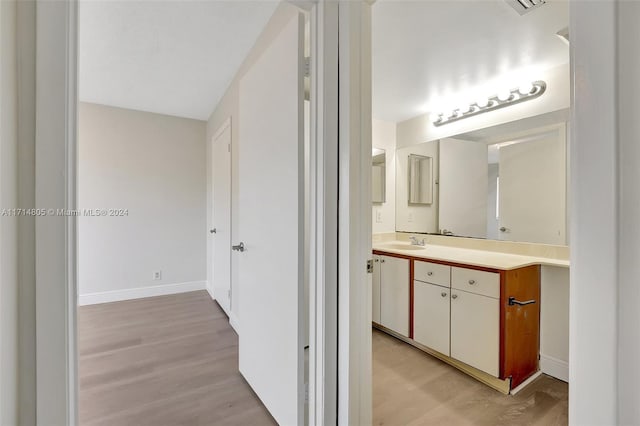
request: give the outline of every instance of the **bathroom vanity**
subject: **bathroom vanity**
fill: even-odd
[[[567,261],[437,245],[418,246],[403,242],[374,243],[373,298],[372,320],[375,327],[435,356],[504,393],[509,393],[539,371],[541,293],[540,288],[540,265],[567,266]]]

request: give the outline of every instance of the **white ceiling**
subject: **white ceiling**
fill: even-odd
[[[82,0],[79,11],[80,34],[79,49],[79,96],[82,101],[203,120],[207,120],[277,6],[278,0],[211,0],[207,1],[169,0],[139,1]]]
[[[522,16],[502,0],[423,0],[419,1],[393,0],[378,0],[373,7],[373,114],[375,118],[397,122],[434,110],[443,110],[459,102],[469,102],[469,96],[492,95],[500,89],[511,89],[500,85],[512,85],[536,78],[536,71],[549,69],[569,62],[569,46],[555,34],[568,26],[568,2],[564,0],[548,0],[546,4]]]

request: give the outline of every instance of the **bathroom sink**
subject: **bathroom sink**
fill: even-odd
[[[391,243],[387,244],[384,244],[383,247],[385,248],[397,250],[421,250],[425,248],[424,246],[413,245],[406,243]]]

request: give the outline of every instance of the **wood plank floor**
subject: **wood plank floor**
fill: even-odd
[[[564,425],[568,424],[568,383],[544,375],[514,396],[503,395],[437,359],[378,330],[373,331],[373,424],[392,426],[427,425],[453,425],[457,426],[472,425],[538,425],[543,426]]]
[[[79,419],[81,425],[137,426],[212,425],[273,425],[275,422],[238,371],[238,338],[223,312],[204,290],[190,293],[79,307],[78,313],[79,381]]]

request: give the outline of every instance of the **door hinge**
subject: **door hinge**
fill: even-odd
[[[305,57],[304,60],[304,76],[309,78],[311,69],[311,64],[310,57]]]
[[[367,273],[372,274],[373,272],[373,259],[368,259],[367,261],[367,265],[366,270],[367,268]]]

